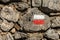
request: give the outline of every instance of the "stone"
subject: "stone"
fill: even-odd
[[[56,17],[55,17],[51,20],[52,24],[51,22],[52,25],[50,26],[54,28],[55,27],[60,27],[60,17],[58,16]]]
[[[37,37],[38,38],[34,37],[32,37],[25,40],[41,40],[41,39]]]
[[[35,7],[40,7],[41,5],[41,0],[32,0],[32,6]]]
[[[9,24],[9,22],[5,20],[4,19],[0,25],[1,29],[4,31],[8,31],[12,28],[13,28],[14,25],[11,21]]]
[[[59,36],[57,32],[53,29],[51,29],[47,30],[47,32],[45,34],[46,37],[49,38],[56,40],[59,39]]]
[[[26,3],[19,2],[15,4],[16,9],[22,11],[26,10],[26,9],[30,6]]]
[[[60,0],[43,0],[42,8],[43,7],[47,7],[53,10],[55,10],[59,11],[60,9]]]
[[[57,29],[56,31],[59,35],[60,37],[60,29]]]
[[[7,39],[5,40],[14,40],[13,36],[9,33],[7,35],[6,33],[6,37]]]
[[[0,35],[0,40],[14,40],[13,35],[12,37],[11,33],[8,32],[4,33],[6,32],[1,32]]]
[[[59,17],[60,13],[50,13],[50,15],[55,16],[53,15],[58,15]]]
[[[11,33],[15,33],[16,31],[16,29],[14,27],[11,31]]]
[[[18,30],[23,30],[22,27],[17,24],[16,25],[15,23],[14,28]]]
[[[31,3],[33,3],[31,1],[33,0],[29,0],[27,1],[29,6],[31,7]]]
[[[16,11],[17,10],[12,7],[8,6],[4,6],[1,11],[1,17],[6,19],[10,21],[17,22],[19,18],[19,13]]]
[[[28,37],[29,38],[33,38],[34,37],[42,39],[43,37],[43,33],[27,33]]]
[[[0,40],[3,40],[3,38],[0,33]]]
[[[41,5],[41,0],[32,0],[32,6],[35,7],[40,7]]]
[[[1,1],[5,3],[12,1],[10,0],[0,0]]]
[[[45,38],[41,39],[44,40],[48,40]]]
[[[27,4],[27,0],[21,0],[22,2],[26,2]]]
[[[26,13],[23,17],[22,15],[18,22],[25,31],[34,32],[34,31],[47,30],[50,26],[50,21],[49,16],[46,15],[40,11],[36,8],[31,8],[33,9],[28,9],[27,15]],[[35,25],[33,22],[33,18],[34,20],[33,16],[36,14],[37,15],[44,15],[45,21],[46,22],[42,25]]]
[[[13,35],[15,39],[18,39],[27,37],[27,34],[26,34],[22,32],[15,32],[15,34]]]

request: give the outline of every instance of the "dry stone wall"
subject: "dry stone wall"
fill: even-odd
[[[0,40],[60,40],[60,0],[0,0]]]

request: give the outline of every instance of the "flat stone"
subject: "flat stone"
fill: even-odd
[[[5,5],[1,11],[1,17],[6,19],[10,21],[17,22],[19,18],[19,13],[16,11],[17,10],[12,7],[6,6]]]
[[[24,38],[27,37],[27,34],[26,34],[22,32],[15,32],[14,37],[16,39]]]
[[[40,38],[32,37],[27,39],[25,40],[42,40]]]
[[[40,7],[41,5],[41,0],[32,0],[32,6],[35,7]]]
[[[29,6],[27,3],[19,2],[15,4],[15,6],[18,10],[22,11],[26,10]],[[18,6],[17,7],[17,5],[18,5]]]
[[[5,3],[12,1],[10,0],[0,0],[1,1]]]
[[[22,27],[17,24],[16,25],[15,23],[14,28],[18,30],[23,30]]]
[[[55,16],[53,15],[58,15],[59,17],[60,13],[50,13],[50,15]]]
[[[14,27],[11,31],[11,33],[15,33],[16,31],[16,29]]]
[[[60,0],[43,0],[43,5],[41,6],[46,7],[47,7],[53,10],[58,10],[59,12],[60,8]]]
[[[22,26],[25,31],[30,31],[28,32],[32,31],[30,32],[34,31],[47,30],[50,26],[50,21],[49,16],[46,15],[40,11],[36,8],[31,8],[33,9],[28,9],[28,10],[27,14],[26,14],[20,18],[18,22],[21,26],[21,28]],[[45,23],[42,25],[36,25],[32,22],[33,20],[33,16],[36,15],[44,15],[45,17],[44,21],[45,19]]]
[[[51,27],[60,27],[60,17],[58,16],[54,17],[51,21],[52,23]]]
[[[12,27],[13,29],[14,24],[11,22],[9,23],[8,21],[4,20],[3,21],[0,25],[1,29],[4,31],[9,31]]]
[[[30,38],[37,37],[41,39],[43,38],[43,33],[27,33],[29,39]]]
[[[1,32],[0,35],[0,40],[14,40],[13,35],[12,37],[11,33],[7,32],[9,33],[5,32],[7,33],[3,32]]]
[[[47,30],[47,32],[45,34],[47,38],[50,38],[55,40],[59,39],[59,36],[57,32],[53,29],[51,29]]]

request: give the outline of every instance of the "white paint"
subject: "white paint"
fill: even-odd
[[[37,19],[45,19],[45,16],[43,15],[34,15],[34,17],[32,18]]]

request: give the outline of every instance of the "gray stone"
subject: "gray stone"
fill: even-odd
[[[56,40],[59,39],[59,36],[57,32],[53,29],[51,29],[47,30],[47,32],[45,34],[47,38],[56,39]]]
[[[25,40],[40,40],[40,38],[32,37],[27,39]]]
[[[16,11],[17,10],[12,7],[6,6],[5,5],[1,11],[1,17],[7,19],[7,20],[17,22],[19,18],[19,13]]]
[[[41,0],[32,0],[32,6],[35,7],[40,7],[41,5]]]
[[[41,39],[43,38],[43,33],[27,33],[29,39],[30,38],[36,37],[37,39],[37,37]]]
[[[51,16],[58,15],[59,17],[60,13],[50,13]]]
[[[60,0],[43,0],[43,5],[41,6],[46,7],[47,7],[54,10],[58,10],[59,12],[60,8]]]
[[[60,17],[58,16],[56,17],[55,17],[50,21],[52,22],[51,25],[52,23],[51,27],[60,27]]]
[[[29,7],[29,5],[27,3],[19,2],[15,4],[15,6],[18,10],[23,11]]]
[[[5,3],[9,2],[11,0],[0,0],[1,1]]]
[[[26,34],[22,32],[15,32],[15,34],[13,35],[15,39],[23,38],[27,37],[27,34]]]
[[[33,9],[28,9],[28,10],[27,14],[26,14],[20,18],[18,22],[21,26],[21,28],[22,26],[24,30],[27,31],[34,31],[47,30],[50,26],[50,21],[49,17],[40,11],[36,8],[31,8]],[[33,18],[34,20],[33,16],[36,14],[37,15],[44,15],[45,19],[44,18],[45,22],[43,25],[35,25],[33,22]]]
[[[41,39],[44,40],[48,40],[45,38]]]
[[[14,40],[13,35],[12,37],[11,33],[6,33],[8,32],[4,33],[6,32],[1,32],[0,35],[0,40]]]
[[[6,40],[14,40],[13,36],[9,33],[6,35]]]
[[[11,22],[9,23],[8,21],[4,20],[3,21],[0,25],[1,29],[4,31],[9,31],[12,27],[13,29],[14,24]]]
[[[3,38],[0,34],[0,40],[3,40]]]
[[[23,2],[27,2],[27,0],[20,0]]]

